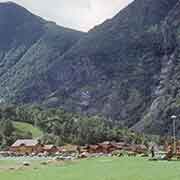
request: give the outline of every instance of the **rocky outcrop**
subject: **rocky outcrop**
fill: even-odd
[[[179,34],[180,20],[179,22],[180,15],[179,11],[180,5],[179,1],[174,7],[168,14],[161,26],[161,31],[162,31],[164,42],[163,40],[164,55],[161,60],[161,68],[159,84],[156,88],[155,93],[156,96],[148,111],[145,116],[141,118],[141,121],[134,126],[133,129],[142,131],[158,133],[172,135],[172,121],[171,117],[173,114],[177,115],[177,129],[180,129],[179,113],[180,113],[179,109],[180,105],[179,101],[180,95],[179,71],[180,71],[179,59],[180,55],[179,38]],[[178,134],[180,136],[179,131]]]

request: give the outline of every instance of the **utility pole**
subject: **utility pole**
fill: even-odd
[[[172,114],[171,118],[173,121],[173,135],[174,145],[173,150],[174,148],[174,153],[176,153],[176,120],[177,116],[173,115]]]

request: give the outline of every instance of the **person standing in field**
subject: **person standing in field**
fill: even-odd
[[[151,157],[154,158],[155,156],[155,150],[153,145],[151,148]]]
[[[81,153],[81,147],[79,146],[77,146],[77,151],[79,156]]]

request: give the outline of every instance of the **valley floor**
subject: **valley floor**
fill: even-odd
[[[115,157],[113,158],[110,157],[106,158],[99,158],[95,159],[83,160],[66,163],[62,162],[51,163],[47,165],[42,165],[40,161],[34,160],[36,161],[31,161],[31,165],[28,167],[22,167],[22,161],[12,160],[0,160],[0,179],[5,180],[51,180],[59,180],[57,179],[66,180],[121,180],[119,179],[126,180],[179,180],[180,174],[180,161],[164,161],[152,162],[142,158],[126,157],[119,158]]]

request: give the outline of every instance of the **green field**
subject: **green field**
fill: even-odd
[[[34,161],[30,167],[26,167],[20,168],[22,163],[14,161],[0,161],[0,179],[5,180],[180,180],[180,162],[176,161],[168,162],[167,161],[151,162],[146,159],[139,158],[135,158],[99,158],[95,159],[83,160],[71,163],[67,163],[63,164],[64,163],[44,165],[40,165],[40,162]],[[11,169],[13,167],[16,169]]]
[[[17,133],[23,137],[26,137],[26,134],[30,132],[31,133],[33,138],[37,138],[43,135],[43,134],[39,129],[32,126],[31,124],[22,122],[13,122],[13,126],[15,127]]]

